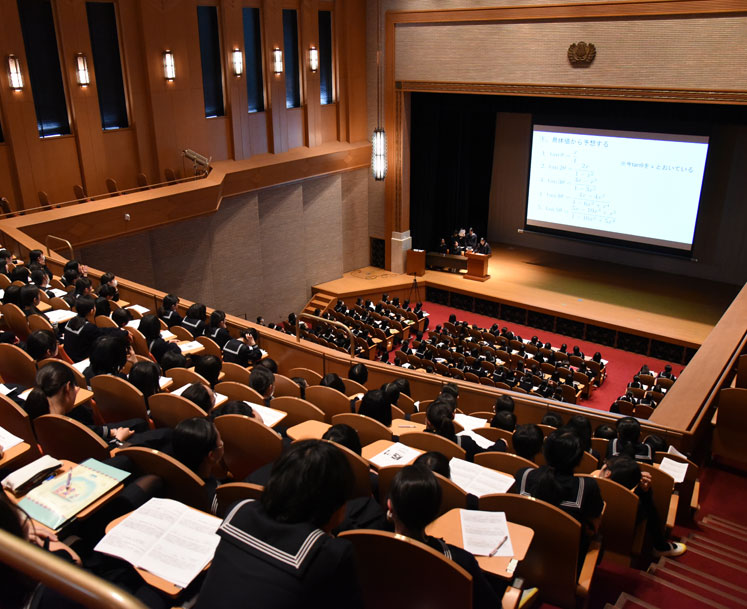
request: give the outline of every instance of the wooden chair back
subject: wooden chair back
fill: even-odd
[[[193,341],[194,337],[191,332],[182,326],[170,326],[169,331],[176,335],[178,340],[182,340]]]
[[[590,474],[599,468],[599,463],[597,459],[594,455],[589,452],[584,452],[581,457],[581,460],[574,470],[574,474]]]
[[[25,341],[28,337],[30,332],[26,316],[20,308],[16,305],[11,303],[2,305],[1,309],[5,323],[8,327],[21,341]]]
[[[727,388],[720,390],[718,397],[718,407],[715,427],[712,438],[712,454],[743,464],[747,464],[747,389],[737,388]]]
[[[299,377],[305,379],[309,386],[319,385],[323,377],[319,373],[307,368],[297,367],[298,368],[293,368],[287,371],[285,375],[289,378]]]
[[[605,459],[608,451],[609,440],[605,438],[592,438],[592,449],[598,453],[602,459]]]
[[[476,454],[474,458],[474,462],[479,465],[513,476],[521,469],[528,467],[535,468],[538,466],[531,461],[517,455],[506,452],[496,452],[490,451]]]
[[[228,513],[229,509],[234,503],[248,499],[259,500],[264,489],[264,487],[260,485],[244,482],[232,482],[219,485],[216,490],[216,510],[215,515],[221,518],[225,518]]]
[[[345,394],[349,396],[354,395],[358,393],[365,393],[369,390],[365,386],[359,383],[348,378],[341,378],[345,386]]]
[[[38,196],[41,206],[46,208],[51,207],[50,200],[49,202],[48,194],[44,191],[38,191]]]
[[[163,375],[173,379],[173,388],[177,389],[185,385],[190,385],[196,383],[200,383],[209,387],[210,383],[206,379],[196,372],[187,368],[175,367],[164,371]]]
[[[513,433],[507,430],[491,427],[482,427],[474,430],[474,432],[491,441],[494,443],[501,439],[506,443],[508,451],[513,451],[513,446],[512,439]]]
[[[275,374],[275,382],[274,395],[275,397],[286,396],[300,398],[301,394],[300,388],[296,383],[286,376],[279,374]]]
[[[148,405],[150,409],[150,415],[154,425],[158,428],[164,427],[173,428],[179,423],[184,420],[195,417],[206,417],[208,414],[193,402],[181,396],[168,393],[158,393],[149,397],[148,401]]]
[[[46,317],[38,314],[31,314],[27,319],[28,324],[30,333],[40,330],[44,330],[54,332],[53,327]]]
[[[356,559],[358,574],[366,609],[387,609],[393,607],[409,607],[421,609],[428,607],[448,607],[452,609],[471,609],[473,594],[472,576],[453,561],[426,545],[403,536],[387,532],[371,530],[345,531],[338,536],[352,542]],[[428,582],[428,585],[415,585],[415,582]]]
[[[89,458],[93,458],[103,462],[111,456],[108,444],[86,426],[75,420],[63,415],[49,414],[38,417],[34,420],[34,430],[45,454],[50,455],[58,459],[64,459],[79,463]]]
[[[615,405],[620,414],[627,416],[633,416],[635,407],[633,403],[626,400],[616,400]]]
[[[679,495],[678,510],[678,516],[682,516],[686,520],[690,518],[699,508],[699,491],[700,487],[699,478],[699,467],[692,461],[687,458],[665,452],[657,451],[654,458],[656,464],[660,464],[665,457],[684,464],[688,465],[684,481],[680,483],[675,483],[675,489]]]
[[[346,424],[354,428],[357,431],[362,447],[381,439],[388,440],[392,440],[392,434],[391,430],[379,422],[369,417],[362,415],[349,412],[335,415],[331,419],[331,424]]]
[[[73,189],[74,195],[76,200],[82,201],[87,199],[85,192],[82,186],[78,184],[74,184],[76,185],[73,185]]]
[[[246,385],[231,381],[223,381],[215,385],[215,391],[227,396],[231,400],[246,401],[260,405],[264,405],[264,399],[257,391]]]
[[[224,374],[223,381],[230,381],[240,383],[248,386],[250,374],[249,370],[235,363],[227,362],[222,362],[221,370]]]
[[[210,500],[205,488],[205,482],[187,467],[172,457],[162,452],[144,447],[128,447],[120,450],[117,454],[128,457],[142,473],[153,474],[160,477],[164,484],[164,492],[167,497],[184,503],[201,511],[210,512]]]
[[[411,414],[410,419],[411,421],[423,424],[427,424],[427,413],[423,411],[419,412],[418,412]]]
[[[306,400],[315,405],[325,413],[325,421],[331,423],[332,417],[338,414],[350,413],[350,400],[346,395],[332,388],[318,385],[311,385],[305,389]]]
[[[400,435],[399,441],[405,445],[425,451],[435,451],[443,453],[448,459],[455,458],[466,459],[466,451],[455,443],[434,433],[420,432],[409,432]]]
[[[35,385],[36,371],[36,365],[33,359],[24,351],[19,346],[3,343],[0,346],[0,377],[2,377],[3,382],[19,384],[25,387],[32,387]]]
[[[20,464],[32,461],[41,455],[38,444],[30,419],[27,413],[13,401],[0,393],[0,426],[12,434],[20,438],[25,442],[30,445],[31,449]]]
[[[95,325],[100,328],[116,328],[117,326],[115,322],[110,317],[103,315],[99,315],[95,317]]]
[[[65,365],[71,370],[75,378],[76,383],[78,387],[86,389],[88,385],[84,375],[77,369],[73,366],[67,362],[61,359],[57,358],[46,358],[46,359],[39,361],[37,365],[39,369],[48,364],[53,362]]]
[[[119,189],[116,180],[112,178],[106,178],[105,182],[108,193],[113,194],[117,194]]]
[[[630,566],[631,556],[640,552],[640,544],[642,540],[644,527],[637,528],[637,515],[639,499],[636,494],[620,484],[607,478],[595,478],[606,505],[599,529],[603,539],[605,552],[605,558],[626,566]],[[582,477],[592,477],[584,473]]]
[[[205,355],[212,355],[222,360],[222,353],[221,349],[215,341],[210,338],[206,336],[198,336],[195,340],[201,344],[205,349]]]
[[[144,396],[141,391],[127,381],[115,376],[103,374],[91,378],[90,383],[93,391],[97,409],[106,423],[116,422],[131,419],[141,419],[148,420],[147,409]]]
[[[136,177],[137,184],[140,188],[144,189],[147,189],[149,185],[147,177],[143,172],[139,172]]]
[[[1,274],[0,275],[0,289],[6,289],[9,285],[10,287],[11,283],[10,279],[7,275]]]
[[[346,447],[334,442],[329,441],[342,451],[352,469],[354,480],[354,484],[352,493],[352,497],[370,497],[372,493],[370,474],[370,466],[367,460]]]
[[[678,496],[674,494],[674,478],[662,470],[651,465],[639,462],[639,465],[642,472],[648,472],[651,476],[652,481],[651,485],[652,499],[661,523],[662,528],[661,532],[666,535],[667,531],[673,526],[678,506]]]
[[[467,493],[453,482],[447,478],[438,473],[434,472],[435,477],[438,481],[442,491],[442,499],[438,514],[439,516],[454,508],[467,509]]]
[[[479,509],[484,510],[505,512],[508,521],[530,527],[534,530],[534,536],[526,556],[519,564],[515,574],[541,589],[542,601],[567,609],[576,609],[578,595],[585,596],[589,590],[580,585],[577,570],[581,532],[581,524],[558,508],[543,501],[529,497],[511,494],[492,494],[479,498]]]
[[[282,452],[283,445],[281,436],[270,428],[251,418],[241,415],[222,415],[213,420],[223,440],[225,453],[224,457],[226,465],[235,479],[243,479],[258,468],[277,459]]]
[[[142,333],[137,329],[130,326],[126,326],[126,329],[131,336],[133,349],[137,355],[139,355],[152,358],[148,344]]]
[[[70,305],[60,297],[52,297],[49,302],[53,310],[70,310]]]
[[[409,396],[401,393],[397,403],[397,406],[407,415],[411,415],[416,412],[415,407],[415,401]]]
[[[643,404],[635,405],[634,412],[634,417],[645,420],[649,418],[655,409],[651,406]]]
[[[383,508],[387,510],[387,500],[389,496],[389,490],[394,477],[404,466],[402,465],[396,465],[392,466],[384,467],[378,470],[378,491],[379,495],[378,499]]]
[[[274,397],[271,403],[272,408],[288,413],[286,417],[282,422],[285,427],[290,427],[309,420],[324,422],[325,418],[324,414],[320,409],[309,402],[300,398],[288,396]]]

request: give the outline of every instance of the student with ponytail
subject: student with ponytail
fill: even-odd
[[[457,436],[455,430],[453,422],[454,418],[454,413],[450,404],[440,398],[429,404],[427,411],[426,432],[434,433],[455,443],[466,451],[466,460],[473,461],[476,454],[484,451],[473,439],[468,436]]]
[[[39,369],[36,376],[36,384],[27,397],[25,405],[26,410],[31,420],[45,414],[55,414],[68,416],[87,426],[95,433],[107,441],[115,442],[123,442],[134,434],[133,430],[126,426],[111,428],[107,426],[94,425],[91,411],[83,406],[74,407],[76,397],[78,390],[72,370],[66,365],[56,362],[51,362]]]
[[[534,497],[556,506],[581,523],[582,527],[581,550],[579,555],[582,560],[591,538],[596,534],[604,502],[595,479],[574,476],[574,468],[580,463],[583,451],[577,435],[571,430],[559,429],[551,433],[546,439],[543,446],[543,453],[547,464],[537,468],[524,468],[515,473],[515,482],[508,492]]]
[[[635,417],[624,417],[618,421],[616,426],[617,436],[608,445],[607,457],[613,457],[622,455],[626,455],[640,462],[649,464],[653,464],[654,456],[654,452],[649,444],[640,443],[640,423]]]

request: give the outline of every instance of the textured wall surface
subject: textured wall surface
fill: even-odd
[[[292,311],[299,311],[309,299],[312,285],[340,277],[343,272],[364,266],[368,263],[368,169],[361,169],[224,199],[218,212],[212,215],[177,223],[135,235],[83,248],[78,253],[81,260],[98,268],[141,283],[251,319],[261,314],[269,321],[277,321]]]

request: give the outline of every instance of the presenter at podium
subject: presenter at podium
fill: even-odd
[[[486,241],[484,237],[480,239],[479,243],[474,251],[478,254],[482,254],[491,255],[491,250],[490,246]]]

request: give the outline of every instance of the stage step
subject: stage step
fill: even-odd
[[[683,609],[702,609],[709,607],[716,609],[729,609],[729,605],[714,601],[711,597],[685,589],[678,583],[674,583],[665,579],[649,573],[640,573],[640,581],[638,585],[633,585],[637,597],[646,602],[652,603],[661,607]]]
[[[608,603],[605,608],[612,607],[619,609],[660,609],[660,607],[644,601],[623,591],[614,606]]]
[[[730,579],[725,579],[720,571],[705,570],[699,569],[683,563],[677,559],[663,558],[658,562],[662,567],[674,573],[678,573],[690,578],[706,583],[740,599],[747,599],[747,593],[747,588]],[[718,577],[711,573],[718,572]],[[747,605],[747,600],[741,601]]]
[[[322,292],[318,292],[314,294],[304,308],[302,313],[313,314],[317,308],[323,313],[327,310],[332,303],[336,301],[336,297]]]
[[[708,523],[712,522],[713,523],[718,524],[724,528],[732,529],[736,533],[747,535],[747,526],[732,521],[712,514],[709,514],[703,518],[701,522]]]
[[[701,522],[699,525],[700,531],[692,536],[697,539],[705,539],[717,543],[725,545],[734,550],[747,554],[747,536],[735,533],[734,531],[716,525],[712,522],[708,523]]]
[[[666,562],[661,562],[651,566],[648,571],[664,581],[670,582],[679,589],[708,599],[711,603],[718,604],[735,609],[740,609],[747,606],[747,602],[743,600],[743,596],[732,588],[727,589],[723,584],[728,582],[711,578],[705,573],[694,569],[688,570]]]

